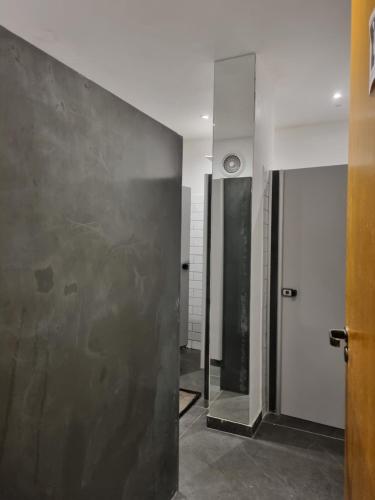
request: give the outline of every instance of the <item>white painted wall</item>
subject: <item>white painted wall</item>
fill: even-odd
[[[256,57],[256,90],[255,113],[254,157],[253,170],[252,222],[251,286],[250,313],[250,399],[249,424],[252,425],[262,410],[263,402],[262,394],[263,386],[263,377],[262,354],[264,333],[263,328],[263,307],[265,306],[263,297],[264,281],[264,264],[265,256],[264,225],[265,219],[264,202],[270,170],[272,169],[273,153],[274,130],[273,107],[273,96],[272,79],[265,69],[261,56]]]
[[[212,194],[211,201],[212,205],[211,214],[211,262],[210,287],[210,359],[222,360],[222,342],[223,320],[223,294],[224,250],[224,186],[223,179],[212,179]]]
[[[206,173],[211,173],[212,169],[212,162],[205,157],[205,155],[211,155],[212,147],[212,143],[211,139],[200,139],[194,140],[184,140],[183,149],[183,166],[182,179],[183,186],[191,187],[191,213],[189,262],[190,260],[189,287],[189,312],[188,335],[188,347],[201,350],[201,338],[204,325],[204,302],[205,296],[204,265],[204,178]]]
[[[204,155],[212,155],[212,138],[207,138],[205,139],[184,139],[183,144],[183,159],[182,184],[191,188],[192,195],[204,195],[204,174],[212,173],[212,161],[208,160]]]
[[[348,163],[348,125],[347,121],[339,121],[341,122],[324,123],[296,127],[280,128],[275,130],[274,156],[273,169],[278,170],[298,169],[323,166],[344,165]]]

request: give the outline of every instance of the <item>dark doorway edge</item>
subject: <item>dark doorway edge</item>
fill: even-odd
[[[206,255],[206,296],[205,319],[205,340],[204,373],[204,398],[207,402],[209,399],[209,378],[210,356],[209,348],[210,346],[210,283],[211,261],[211,208],[212,186],[212,174],[207,175],[207,224]]]
[[[270,412],[275,412],[277,404],[277,369],[278,327],[279,273],[279,213],[280,191],[280,175],[279,171],[273,171],[272,176],[271,223],[271,255],[270,278],[269,337],[269,397],[268,406]]]

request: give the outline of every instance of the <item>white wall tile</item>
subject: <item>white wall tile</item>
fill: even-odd
[[[193,247],[203,247],[203,238],[196,238],[192,237],[190,240],[190,245]]]
[[[193,332],[200,333],[201,331],[201,324],[200,322],[198,323],[193,323]]]
[[[200,220],[191,221],[191,229],[192,231],[196,230],[200,230],[203,231],[204,224],[203,220],[204,219]]]
[[[203,204],[201,203],[197,204],[193,203],[191,206],[191,212],[196,212],[203,213]]]
[[[192,314],[191,316],[190,314],[189,321],[190,321],[194,324],[195,323],[200,323],[201,321],[201,315],[196,315]]]
[[[202,303],[202,298],[200,297],[190,297],[189,304],[189,308],[194,306],[199,307],[201,307]],[[193,309],[191,312],[193,313]]]
[[[190,262],[193,263],[203,263],[203,254],[191,254],[190,257]]]
[[[201,279],[199,282],[198,280],[196,281],[193,280],[189,282],[189,285],[190,289],[197,289],[202,290],[202,283]]]
[[[190,253],[193,255],[203,255],[203,247],[201,246],[191,246],[190,249]]]
[[[191,238],[198,238],[202,239],[202,243],[203,241],[203,229],[192,229],[190,234]]]
[[[191,215],[191,220],[194,221],[203,221],[203,213],[199,212],[192,212]]]
[[[201,332],[190,331],[189,334],[189,339],[192,341],[199,341],[200,343],[201,337]]]
[[[189,335],[188,337],[191,342],[196,342],[196,347],[200,348],[201,325],[203,320],[202,313],[203,277],[203,255],[204,233],[204,195],[192,194],[191,203],[191,221],[190,244],[190,261],[189,284]]]
[[[202,273],[203,271],[203,263],[190,263],[190,272],[195,272]]]
[[[201,342],[199,341],[193,341],[195,340],[191,341],[191,349],[201,350]]]

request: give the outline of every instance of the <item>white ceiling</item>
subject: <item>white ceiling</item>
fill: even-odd
[[[204,137],[211,133],[210,123],[199,116],[206,113],[212,115],[213,75],[213,60],[251,52],[261,53],[272,72],[276,95],[276,121],[279,127],[346,119],[348,86],[350,0],[6,0],[0,0],[0,21],[3,25],[186,137]],[[344,93],[343,106],[335,107],[331,97],[336,89]]]

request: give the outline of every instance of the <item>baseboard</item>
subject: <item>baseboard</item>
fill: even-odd
[[[281,414],[277,414],[270,412],[265,415],[263,421],[266,423],[292,429],[299,431],[307,432],[331,438],[339,439],[344,440],[345,435],[345,431],[342,429],[302,419]]]
[[[262,420],[262,414],[261,412],[252,426],[244,424],[230,421],[211,416],[207,416],[207,426],[208,428],[228,433],[245,437],[253,437],[256,431]]]

